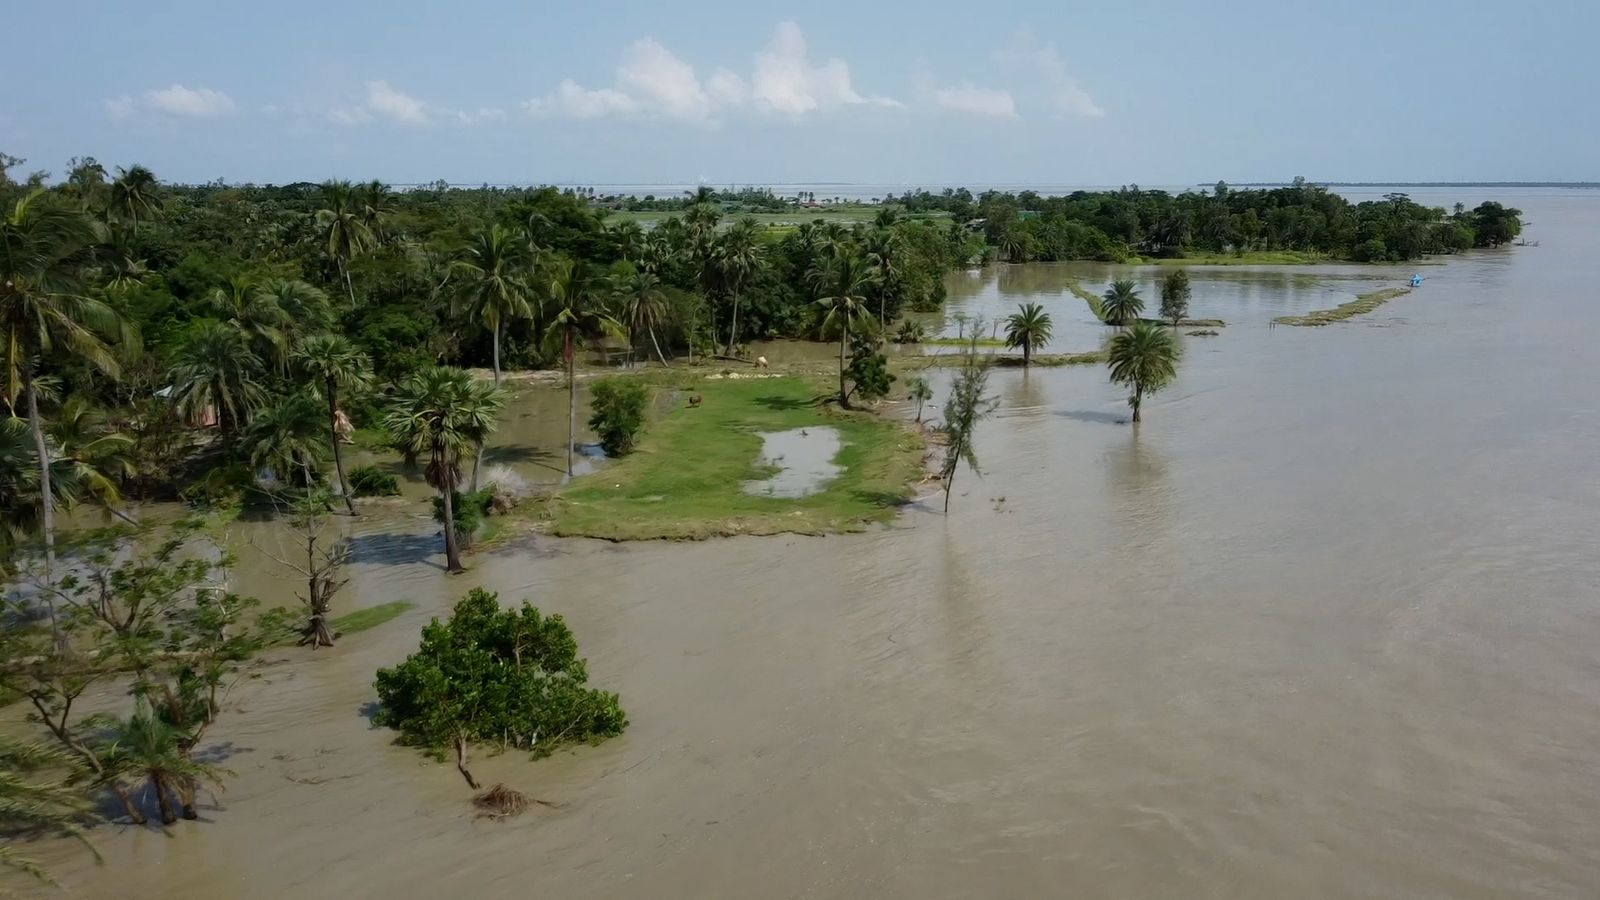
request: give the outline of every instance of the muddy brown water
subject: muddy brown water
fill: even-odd
[[[104,867],[67,843],[38,847],[73,895],[274,898],[286,896],[836,897],[1581,898],[1600,894],[1600,398],[1598,391],[1600,194],[1572,190],[1511,193],[1543,246],[1468,255],[1425,270],[1425,287],[1366,316],[1322,329],[1269,327],[1270,317],[1347,300],[1371,271],[1197,270],[1193,315],[1227,319],[1220,337],[1187,339],[1179,383],[1150,402],[1139,430],[1121,424],[1123,398],[1098,368],[995,372],[1000,408],[976,438],[983,479],[963,473],[947,518],[932,497],[883,530],[856,536],[623,545],[537,538],[474,558],[470,575],[442,575],[433,529],[404,506],[357,523],[357,573],[339,602],[349,608],[405,597],[420,605],[397,621],[317,654],[287,653],[236,688],[214,738],[235,776],[200,821],[173,830],[96,829]],[[475,584],[561,612],[576,631],[596,683],[620,691],[632,723],[623,737],[532,764],[516,754],[477,760],[477,774],[560,804],[502,823],[474,820],[462,779],[367,725],[373,671],[413,649],[418,627]],[[1029,295],[1083,308],[1042,268],[985,275],[951,307],[1002,310]],[[1061,349],[1095,347],[1098,325],[1058,318]],[[267,597],[292,585],[246,559],[240,583]],[[527,442],[555,453],[560,441],[529,430]],[[1482,199],[1462,190],[1429,202]]]

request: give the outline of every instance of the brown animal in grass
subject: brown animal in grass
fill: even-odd
[[[696,408],[700,407],[703,399],[701,395],[696,394],[689,397],[689,404],[690,408]]]

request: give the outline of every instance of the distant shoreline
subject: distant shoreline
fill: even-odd
[[[1330,188],[1347,187],[1396,187],[1419,188],[1557,188],[1600,189],[1600,182],[1587,181],[1575,182],[1526,182],[1522,181],[1484,182],[1422,182],[1376,181],[1345,182],[1341,181],[1314,181],[1308,183]],[[1227,182],[1229,187],[1252,188],[1283,187],[1291,186],[1289,182]],[[1196,187],[1210,187],[1212,184],[1196,183]]]

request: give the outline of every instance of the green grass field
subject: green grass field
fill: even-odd
[[[805,533],[812,534],[855,531],[891,519],[921,477],[924,440],[906,425],[865,412],[842,412],[824,402],[829,388],[824,380],[788,376],[749,380],[703,380],[683,390],[704,397],[699,407],[690,409],[685,398],[648,427],[636,452],[593,474],[578,479],[552,499],[548,511],[552,533],[617,540],[656,539],[696,539],[743,534]],[[833,461],[844,471],[816,493],[796,498],[776,498],[744,492],[742,483],[772,474],[757,464],[763,443],[760,432],[824,426],[838,429],[843,447]]]
[[[1295,326],[1322,326],[1373,311],[1388,301],[1410,292],[1410,287],[1395,287],[1359,295],[1355,299],[1332,309],[1316,310],[1304,315],[1294,316],[1282,316],[1272,319],[1275,324]]]
[[[346,635],[371,629],[394,619],[415,606],[411,601],[393,601],[362,609],[332,619],[331,624],[334,632]]]

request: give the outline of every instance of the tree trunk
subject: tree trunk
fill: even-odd
[[[1141,421],[1142,389],[1136,387],[1132,400],[1132,417],[1131,421],[1136,424]]]
[[[185,779],[180,781],[177,787],[177,791],[180,801],[181,817],[186,820],[195,820],[199,819],[195,804],[197,785],[190,781]]]
[[[1031,340],[1023,342],[1024,358],[1024,367],[1025,369],[1031,366]]]
[[[729,339],[725,353],[728,356],[734,356],[734,348],[736,343],[737,337],[739,302],[739,295],[736,290],[732,295],[733,308]]]
[[[152,773],[150,777],[150,781],[156,796],[160,811],[160,817],[163,825],[170,825],[176,822],[177,818],[172,809],[170,799],[167,792],[167,786],[160,775]]]
[[[138,825],[143,825],[147,823],[147,818],[134,803],[125,785],[118,779],[112,781],[111,787],[133,824]]]
[[[344,499],[348,514],[352,516],[356,515],[353,503],[352,489],[343,469],[339,435],[337,429],[337,412],[336,389],[332,379],[328,379],[327,392],[330,415],[330,433],[332,437],[333,458],[337,477]]]
[[[664,367],[671,367],[660,347],[652,325],[647,330],[654,348],[660,361]]]
[[[27,397],[30,426],[35,448],[40,477],[39,484],[41,503],[41,524],[45,555],[45,574],[47,581],[52,581],[55,559],[53,494],[50,467],[50,455],[38,406],[37,390],[30,364],[23,369],[23,387]],[[64,655],[67,651],[66,638],[60,627],[58,612],[53,597],[46,590],[45,599],[51,623],[52,637],[58,653]]]
[[[444,515],[444,532],[447,561],[447,571],[454,573],[463,572],[464,568],[460,561],[456,530],[454,519],[453,501],[454,485],[448,485],[441,490]]]
[[[564,332],[564,351],[566,359],[569,388],[569,439],[567,443],[566,464],[566,476],[570,479],[573,475],[573,458],[576,434],[576,389],[574,359],[571,330],[570,325]]]
[[[501,381],[500,358],[500,325],[498,321],[493,331],[493,380],[495,387],[499,388]],[[469,491],[476,493],[479,489],[480,481],[480,475],[485,449],[484,445],[480,444],[476,450]]]
[[[341,257],[338,262],[340,272],[347,287],[347,293],[352,307],[356,304],[353,291],[353,282],[346,261]]]
[[[849,337],[849,324],[848,317],[841,317],[841,324],[842,329],[839,353],[839,403],[842,408],[848,408],[848,396],[846,388],[845,363],[846,344]]]
[[[945,482],[945,498],[943,512],[947,516],[955,474],[953,469]]]
[[[480,790],[480,785],[475,779],[467,767],[467,747],[465,738],[459,735],[455,739],[456,763],[458,770],[473,790]]]

